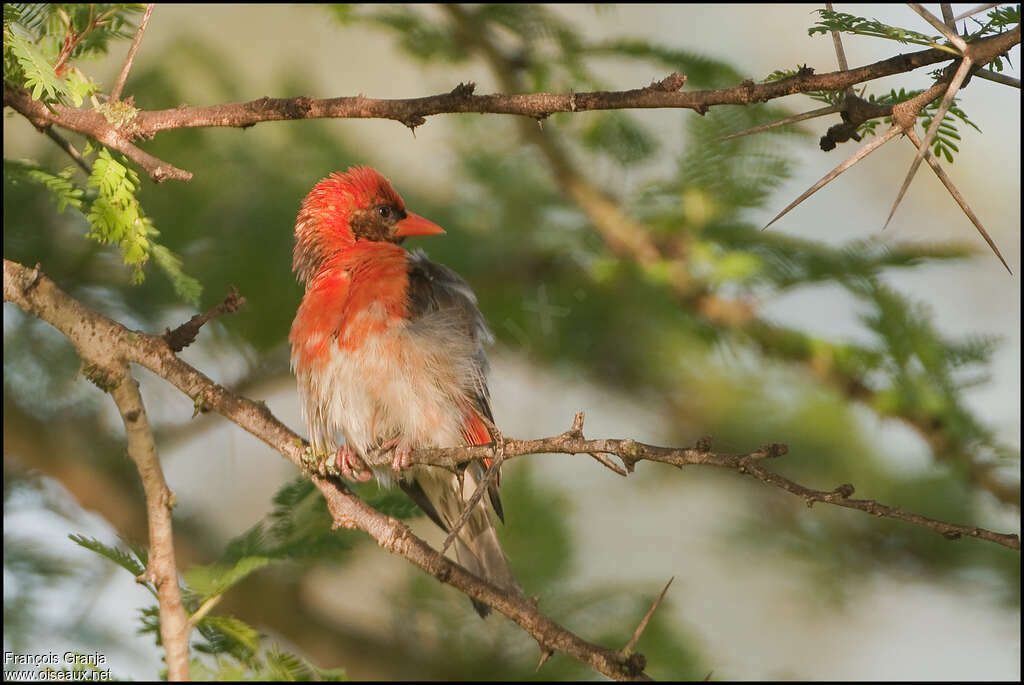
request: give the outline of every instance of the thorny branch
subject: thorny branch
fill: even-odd
[[[504,591],[466,571],[411,533],[406,525],[371,508],[339,480],[309,473],[302,462],[308,444],[271,414],[264,404],[236,395],[178,358],[162,337],[131,330],[86,307],[59,289],[44,273],[4,259],[4,300],[12,302],[24,311],[53,325],[72,342],[82,357],[102,366],[130,361],[153,371],[205,408],[217,411],[276,450],[305,472],[323,494],[336,527],[357,528],[369,534],[382,547],[401,556],[448,585],[510,617],[541,645],[542,651],[555,650],[566,653],[604,675],[619,680],[646,680],[643,655],[606,648],[586,641],[548,618],[526,597]]]
[[[779,81],[759,83],[748,80],[732,88],[685,92],[664,86],[666,81],[627,91],[604,91],[562,94],[548,93],[475,95],[470,87],[459,87],[448,93],[410,99],[375,99],[362,96],[315,99],[304,96],[292,98],[263,98],[249,102],[137,112],[131,120],[116,127],[95,110],[80,110],[57,103],[47,106],[20,89],[4,84],[4,105],[12,107],[41,129],[52,124],[92,137],[99,142],[121,152],[141,166],[154,181],[191,180],[192,174],[147,154],[133,143],[140,138],[149,139],[159,132],[184,128],[221,126],[245,128],[266,121],[323,118],[382,118],[397,121],[412,128],[423,124],[428,116],[446,113],[484,113],[517,115],[542,120],[553,113],[636,108],[688,108],[704,113],[709,107],[723,105],[747,105],[812,90],[842,90],[860,83],[952,59],[949,52],[933,49],[900,55],[858,68],[817,75],[810,70]],[[975,63],[982,65],[1020,42],[1020,26],[1009,31],[979,40],[970,45]]]
[[[636,260],[640,264],[662,261],[671,269],[669,283],[681,304],[716,326],[739,328],[766,354],[804,363],[816,375],[837,388],[847,396],[877,408],[876,394],[858,378],[830,366],[825,369],[810,356],[795,355],[793,346],[785,342],[789,336],[786,330],[757,318],[752,305],[742,299],[730,299],[704,289],[690,276],[683,260],[676,258],[682,247],[667,255],[656,244],[649,229],[630,218],[601,188],[596,188],[575,165],[555,137],[527,120],[520,120],[518,128],[522,139],[537,146],[547,161],[554,177],[565,193],[588,218],[613,252]],[[486,26],[479,23],[459,5],[445,5],[441,8],[450,18],[461,42],[482,52],[501,89],[510,92],[521,92],[527,86],[516,76],[520,69],[498,49]],[[972,479],[1003,502],[1019,508],[1019,488],[1000,481],[989,468],[974,461],[969,455],[957,453],[969,466]],[[897,411],[891,413],[920,433],[937,454],[948,450],[948,427],[931,417]],[[846,120],[855,125],[872,118],[893,115],[893,106],[874,103],[854,95],[845,97],[840,106]],[[908,118],[913,121],[918,110],[943,92],[943,84],[938,84],[897,109],[901,114],[914,113]],[[860,155],[866,154],[882,143],[872,139]],[[966,208],[967,217],[975,216]],[[981,227],[975,217],[971,221]]]
[[[336,527],[357,528],[372,536],[380,546],[403,557],[445,583],[503,613],[536,639],[543,653],[558,649],[601,673],[618,680],[647,680],[643,655],[606,648],[586,641],[548,618],[528,598],[504,591],[473,575],[432,548],[400,522],[373,509],[338,480],[310,471],[306,466],[307,443],[277,419],[265,406],[229,391],[177,357],[163,337],[130,330],[67,295],[41,271],[4,259],[4,298],[31,315],[50,323],[69,339],[83,357],[101,369],[135,362],[165,379],[200,405],[218,412],[275,449],[306,473],[324,496]],[[504,457],[545,452],[615,454],[631,472],[640,459],[676,465],[702,464],[731,469],[802,497],[809,504],[824,502],[922,525],[950,537],[971,536],[1020,550],[1018,536],[941,522],[867,500],[850,499],[854,487],[847,484],[828,492],[809,489],[762,467],[760,461],[786,453],[783,445],[771,445],[744,455],[714,454],[705,442],[691,448],[656,447],[631,440],[586,440],[582,434],[583,416],[578,414],[571,429],[560,436],[535,440],[504,439]],[[497,456],[493,445],[433,450],[414,450],[413,462],[451,468],[471,459]]]

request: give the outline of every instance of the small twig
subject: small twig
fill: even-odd
[[[91,175],[92,171],[92,167],[75,147],[72,143],[53,130],[52,126],[48,126],[43,129],[43,133],[52,140],[66,152],[87,175]]]
[[[179,352],[194,341],[201,327],[210,320],[224,313],[235,313],[246,303],[246,299],[240,295],[235,286],[230,286],[228,293],[222,302],[203,314],[193,316],[189,320],[172,331],[168,328],[162,336],[172,351]]]
[[[860,149],[813,185],[766,224],[762,230],[765,230],[806,199],[877,149],[901,133],[900,126],[893,125],[888,131],[865,144]]]
[[[832,36],[837,57],[837,61],[840,71],[847,71],[849,68],[847,60],[839,32],[837,31],[831,31]],[[833,11],[833,7],[832,3],[825,3],[826,8],[830,11]]]
[[[778,127],[809,119],[827,115],[841,111],[842,105],[830,105],[825,107],[795,115],[782,119],[750,128],[739,132],[726,135],[718,138],[715,142],[719,142],[758,133]]]
[[[982,224],[936,159],[932,155],[928,155],[925,159],[956,202],[975,227],[986,242],[1000,260],[1009,273],[1013,273],[995,243]],[[908,138],[915,146],[920,147],[921,142],[914,130],[909,130],[907,134]]]
[[[917,152],[894,202],[883,228],[887,228],[917,171],[924,158],[930,154],[929,149],[937,134],[940,126],[962,83],[969,73],[973,63],[969,56],[964,56],[960,66],[949,83],[942,101],[932,120],[927,132]],[[913,129],[913,125],[905,128],[905,130]]]
[[[1002,3],[988,3],[977,6],[962,13],[954,17],[954,21],[958,21],[983,11],[996,7]]]
[[[840,71],[848,71],[849,67],[842,42],[840,32],[833,30],[831,33],[837,58],[837,61]],[[845,89],[846,95],[852,95],[854,91],[852,84]],[[830,11],[834,11],[832,3],[825,3],[826,8]]]
[[[487,426],[494,440],[496,454],[490,466],[486,471],[462,509],[459,518],[452,527],[442,545],[441,554],[445,553],[456,538],[458,533],[465,524],[475,508],[491,485],[497,478],[505,458],[505,445],[504,438],[500,431],[487,417],[480,415],[479,417]]]
[[[155,6],[156,5],[151,3],[146,6],[144,14],[139,24],[137,32],[130,47],[123,67],[113,89],[110,94],[110,101],[115,102],[119,101],[134,60],[135,55]]]
[[[1004,74],[986,69],[980,69],[973,74],[973,77],[980,78],[1007,85],[1020,89],[1021,87],[1021,80]]]
[[[645,615],[638,625],[628,643],[624,646],[623,651],[628,654],[632,651],[646,628],[651,618],[661,603],[674,579],[674,575],[668,582],[660,594],[654,601]]]
[[[600,463],[620,476],[627,477],[628,473],[624,469],[613,462],[604,455],[592,452],[588,452],[589,455]]]
[[[927,10],[922,5],[915,3],[908,3],[906,4],[934,27],[951,43],[963,54],[967,49],[967,44],[962,37]]]
[[[950,3],[941,3],[940,8],[944,24],[952,31],[956,33],[955,19],[952,11],[952,7]]]
[[[146,132],[137,126],[138,115],[121,129],[113,127],[97,110],[81,110],[56,103],[45,103],[32,99],[31,94],[19,88],[13,88],[5,82],[3,101],[4,106],[9,106],[23,115],[39,130],[44,130],[47,126],[56,125],[92,138],[101,144],[120,152],[144,169],[153,181],[159,183],[168,180],[190,181],[193,175],[149,154],[131,142],[132,136],[147,136]]]

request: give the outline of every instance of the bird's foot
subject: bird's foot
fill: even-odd
[[[394,453],[391,464],[391,468],[398,473],[412,465],[411,453],[411,449],[410,445],[399,438],[395,438],[381,445],[380,452],[384,452],[393,449]]]
[[[368,469],[364,461],[349,447],[346,445],[338,448],[336,456],[337,466],[345,478],[352,481],[361,482],[365,482],[369,480],[373,477],[372,471]]]

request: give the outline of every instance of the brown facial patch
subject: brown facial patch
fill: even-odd
[[[349,225],[356,240],[385,241],[396,243],[401,242],[401,238],[396,238],[394,234],[396,223],[407,216],[405,211],[397,206],[381,204],[355,211],[350,215]]]

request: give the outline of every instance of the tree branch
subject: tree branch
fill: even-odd
[[[654,242],[647,228],[623,214],[620,208],[578,170],[555,138],[527,120],[519,121],[520,135],[524,141],[535,144],[544,156],[557,182],[594,226],[613,252],[630,257],[643,264],[666,259],[671,270],[669,284],[682,303],[714,326],[734,327],[740,325],[764,353],[800,362],[852,399],[862,401],[878,410],[875,395],[860,379],[830,371],[824,374],[811,353],[803,358],[793,354],[791,348],[780,349],[775,343],[781,330],[755,317],[752,306],[741,300],[729,300],[705,291],[691,278],[681,260],[664,255]],[[517,69],[495,46],[487,34],[459,4],[441,7],[451,19],[460,39],[481,52],[502,89],[508,92],[520,92],[526,87],[516,75]],[[920,433],[938,454],[941,446],[948,444],[947,428],[932,416],[895,412],[890,412]],[[1004,503],[1019,507],[1019,489],[1000,482],[990,471],[981,467],[968,455],[964,455],[973,479]],[[877,104],[849,94],[840,105],[851,122],[860,123],[869,119],[892,115],[895,106]],[[938,83],[910,101],[897,106],[898,116],[912,128],[920,109],[944,92],[944,84]],[[878,142],[872,140],[867,147],[872,150]],[[991,60],[993,53],[989,52],[984,57]]]
[[[680,92],[666,86],[679,82],[671,79],[633,90],[560,94],[546,93],[473,95],[472,88],[458,87],[449,93],[411,99],[374,99],[361,96],[317,99],[304,96],[293,98],[266,98],[242,103],[230,103],[208,107],[179,107],[174,109],[136,112],[131,120],[116,128],[95,110],[78,110],[55,102],[48,107],[25,92],[4,84],[4,105],[14,108],[40,129],[51,124],[79,132],[125,154],[143,168],[154,181],[191,180],[192,174],[149,155],[130,142],[139,138],[149,138],[162,131],[185,128],[221,126],[244,128],[265,121],[323,118],[381,118],[395,120],[413,128],[424,123],[425,117],[445,113],[484,113],[507,114],[543,119],[553,113],[635,108],[688,108],[702,112],[717,105],[748,105],[811,90],[843,90],[858,83],[908,71],[954,58],[947,51],[931,49],[894,57],[859,68],[816,75],[808,71],[774,82],[758,83],[748,80],[730,89]],[[983,64],[1020,42],[1020,25],[1011,30],[969,44],[975,64]]]
[[[103,369],[128,360],[155,372],[201,405],[214,410],[262,440],[309,475],[302,459],[308,444],[273,416],[264,405],[232,393],[174,355],[163,338],[131,330],[99,313],[89,309],[59,289],[54,282],[39,271],[4,259],[4,300],[12,302],[27,313],[50,323],[69,339],[83,357]],[[539,642],[543,650],[560,650],[610,678],[621,680],[650,680],[643,671],[644,658],[641,654],[606,648],[586,641],[548,618],[528,598],[504,591],[474,575],[430,547],[396,519],[383,515],[365,503],[342,483],[313,473],[311,479],[324,496],[337,527],[357,528],[371,535],[383,548],[400,555],[443,582],[505,614]]]
[[[146,569],[140,580],[151,582],[157,591],[159,607],[161,641],[166,653],[168,679],[172,681],[190,681],[188,643],[190,628],[181,598],[175,559],[171,514],[174,504],[174,496],[165,481],[145,409],[136,379],[130,373],[127,363],[122,361],[111,370],[102,370],[93,364],[88,367],[86,372],[103,376],[93,381],[102,387],[108,380],[114,384],[108,391],[116,403],[125,427],[128,454],[137,467],[146,499],[150,552]],[[83,360],[90,359],[83,354]]]
[[[134,135],[129,122],[124,131],[108,122],[100,112],[93,110],[81,110],[56,103],[47,105],[32,98],[28,92],[11,87],[5,81],[3,104],[11,107],[23,115],[40,131],[53,124],[90,137],[102,144],[120,152],[144,169],[153,181],[158,183],[169,179],[187,181],[193,176],[190,172],[180,169],[145,152],[131,142]]]
[[[89,309],[62,291],[41,271],[4,259],[4,300],[12,302],[27,313],[50,323],[69,339],[83,357],[98,369],[110,369],[126,362],[136,363],[156,373],[194,400],[197,406],[213,409],[274,448],[306,473],[325,497],[336,526],[363,530],[389,551],[399,554],[431,575],[506,615],[540,643],[542,651],[560,650],[596,670],[615,679],[645,679],[643,655],[607,648],[588,642],[545,616],[526,598],[503,591],[452,562],[409,531],[404,524],[371,508],[339,481],[312,472],[305,465],[307,443],[272,415],[265,405],[234,394],[177,357],[162,337],[132,331],[99,313]],[[703,443],[691,448],[670,448],[648,445],[631,440],[585,440],[580,414],[569,431],[559,436],[534,440],[504,440],[505,459],[528,453],[604,453],[618,456],[630,472],[640,459],[678,466],[699,464],[728,468],[802,497],[809,504],[823,502],[913,523],[939,532],[952,539],[968,535],[1019,550],[1019,536],[938,521],[869,500],[850,499],[854,487],[846,484],[828,492],[809,489],[762,467],[760,461],[786,453],[784,445],[771,445],[745,455],[715,454]],[[494,445],[455,448],[415,450],[411,455],[415,463],[451,468],[471,459],[496,456]]]
[[[645,460],[667,464],[681,468],[688,465],[706,465],[733,470],[803,498],[808,506],[821,502],[907,522],[931,529],[953,540],[965,536],[974,537],[1019,550],[1021,542],[1016,534],[997,533],[982,528],[948,523],[908,512],[867,499],[849,499],[855,488],[848,483],[829,491],[815,490],[801,485],[761,466],[763,459],[783,456],[789,448],[780,444],[768,445],[750,453],[738,455],[711,452],[706,441],[691,448],[661,447],[638,442],[632,439],[586,439],[575,427],[558,436],[529,440],[504,439],[505,460],[525,454],[556,453],[572,454],[599,453],[613,455],[621,459],[627,471],[632,472],[637,462]],[[451,468],[474,459],[495,457],[494,445],[447,448],[422,449],[412,452],[413,463]]]
[[[43,129],[43,133],[52,140],[68,154],[73,160],[88,176],[93,171],[91,166],[72,143],[53,130],[52,126],[47,126]]]

